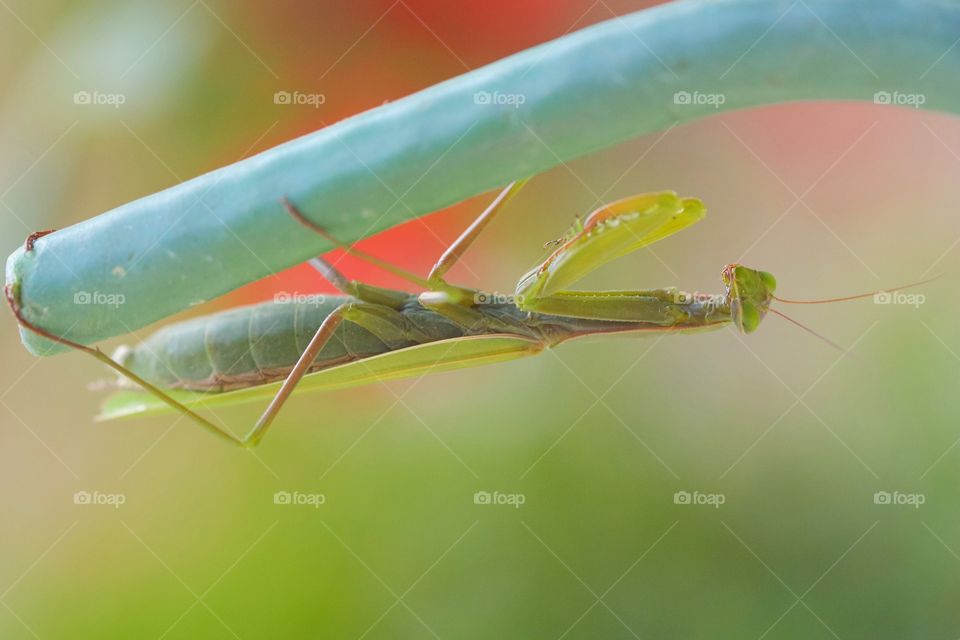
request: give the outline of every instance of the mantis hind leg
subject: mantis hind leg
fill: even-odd
[[[389,306],[362,302],[348,302],[338,307],[325,318],[319,327],[278,391],[253,428],[243,439],[244,444],[255,446],[263,437],[267,430],[295,389],[297,385],[308,372],[319,354],[334,335],[338,326],[346,320],[365,328],[382,341],[391,349],[401,348],[408,342],[427,342],[428,337],[418,332],[415,328],[407,326],[398,312]]]
[[[284,404],[342,321],[347,319],[366,328],[386,342],[404,339],[405,335],[397,326],[392,314],[397,315],[396,311],[384,306],[360,302],[351,302],[340,306],[326,317],[266,410],[248,434],[243,439],[216,425],[104,353],[100,349],[79,343],[41,328],[28,320],[23,316],[13,285],[6,285],[5,295],[12,311],[21,326],[44,338],[88,354],[126,378],[180,414],[219,437],[241,446],[254,446],[259,443],[268,428]],[[409,336],[415,338],[424,338],[421,336]]]
[[[190,409],[159,388],[145,380],[95,347],[90,347],[50,332],[32,323],[23,316],[13,285],[6,285],[5,290],[5,295],[12,311],[21,326],[42,337],[57,343],[65,345],[90,355],[140,387],[182,415],[219,437],[241,445],[245,442],[233,434],[219,427]]]

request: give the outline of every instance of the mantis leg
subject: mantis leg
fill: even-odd
[[[517,305],[524,310],[578,318],[634,322],[663,326],[703,326],[730,321],[729,305],[721,298],[705,298],[698,296],[696,300],[674,289],[661,289],[626,291],[571,291],[564,289],[603,264],[660,240],[702,219],[705,209],[698,199],[681,199],[673,191],[634,196],[604,206],[592,213],[579,231],[571,236],[541,264],[526,274],[518,284],[516,292]]]
[[[387,306],[362,302],[348,302],[338,307],[325,318],[272,400],[251,431],[243,440],[245,445],[254,446],[259,442],[300,381],[308,372],[322,349],[333,336],[338,326],[345,320],[358,324],[371,332],[392,348],[402,348],[406,342],[424,342],[429,338],[398,323],[396,311]]]
[[[305,217],[301,211],[286,198],[282,198],[282,203],[290,215],[303,225],[317,233],[348,253],[386,270],[416,285],[429,289],[440,289],[456,295],[452,296],[463,301],[473,292],[448,284],[443,277],[450,268],[456,264],[465,252],[502,208],[526,183],[528,178],[510,183],[497,197],[446,250],[432,269],[426,280],[392,264],[357,249],[337,239],[328,232]],[[329,263],[318,258],[310,261],[323,275],[342,291],[351,295],[356,295],[353,291],[347,289],[349,282]]]
[[[308,264],[321,274],[324,278],[338,290],[348,295],[354,295],[353,290],[353,282],[348,279],[331,263],[322,257],[318,256],[308,261]]]
[[[520,336],[532,339],[540,339],[524,322],[482,312],[472,304],[466,304],[441,291],[431,291],[420,294],[417,299],[422,306],[443,316],[455,323],[468,335],[476,335],[498,333]]]
[[[580,231],[568,239],[543,262],[521,278],[516,290],[517,299],[527,303],[559,292],[602,265],[655,242],[681,230],[703,218],[705,209],[699,200],[679,197],[672,191],[633,196],[604,206],[590,214]],[[525,309],[524,303],[517,303]]]
[[[402,268],[380,259],[343,242],[330,234],[327,230],[311,221],[288,199],[284,197],[280,201],[291,216],[309,229],[320,235],[349,254],[381,268],[415,285],[431,289],[431,284],[426,280]],[[345,280],[341,274],[340,279]]]
[[[356,280],[349,280],[330,263],[322,257],[316,257],[307,262],[336,288],[343,293],[362,301],[387,306],[397,310],[411,298],[409,293],[369,285]]]
[[[237,444],[244,444],[244,442],[231,433],[219,427],[196,413],[154,385],[148,382],[130,370],[108,356],[97,348],[85,345],[54,334],[33,324],[23,316],[19,303],[11,285],[6,285],[5,290],[5,295],[12,310],[20,325],[40,336],[52,341],[68,346],[93,356],[98,360],[141,387],[145,391],[170,407],[217,436]]]
[[[524,308],[535,312],[575,318],[639,323],[664,327],[693,328],[720,324],[731,321],[730,304],[722,297],[694,297],[674,289],[655,289],[630,291],[563,291],[547,296],[524,301]]]
[[[444,276],[449,269],[456,264],[465,252],[502,208],[526,183],[530,179],[525,179],[511,182],[497,197],[451,245],[442,255],[432,269],[428,277],[431,282],[444,282]]]
[[[339,307],[326,317],[295,365],[274,397],[251,431],[244,439],[245,443],[254,446],[260,441],[283,405],[292,393],[297,384],[307,372],[324,346],[333,335],[336,329],[342,323],[345,308],[351,303]]]

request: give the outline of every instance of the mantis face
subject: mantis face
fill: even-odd
[[[768,311],[776,286],[776,280],[773,275],[767,272],[752,269],[736,264],[726,265],[722,273],[723,281],[727,286],[732,318],[738,329],[745,334],[755,331]]]

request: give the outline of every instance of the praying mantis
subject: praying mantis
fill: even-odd
[[[776,280],[770,273],[731,263],[723,268],[724,294],[694,295],[673,288],[615,291],[585,291],[568,289],[594,269],[683,230],[703,218],[707,209],[698,198],[682,198],[672,191],[645,193],[606,204],[572,227],[545,260],[521,277],[511,297],[449,283],[444,276],[527,180],[510,183],[442,255],[425,279],[336,240],[284,198],[280,201],[292,217],[355,256],[372,263],[425,290],[420,294],[378,287],[347,278],[325,259],[317,256],[309,263],[341,293],[318,302],[260,303],[196,318],[167,326],[132,348],[123,347],[112,357],[94,348],[57,336],[28,321],[20,311],[15,288],[7,287],[7,300],[22,326],[42,336],[90,354],[122,375],[121,383],[141,391],[120,391],[105,404],[104,419],[173,409],[221,438],[243,446],[257,445],[295,389],[333,389],[532,356],[574,338],[602,334],[702,331],[730,326],[747,335],[756,330],[769,311],[793,320],[769,307],[773,301],[796,302],[775,297]],[[243,437],[222,428],[193,410],[264,397],[273,397],[253,428]],[[858,295],[821,302],[855,299],[876,293]]]

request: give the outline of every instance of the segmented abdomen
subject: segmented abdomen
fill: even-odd
[[[189,320],[163,328],[120,356],[123,364],[150,382],[165,388],[182,388],[207,391],[220,391],[283,379],[294,365],[324,319],[349,297],[329,296],[318,302],[264,303],[241,307]],[[342,322],[315,360],[312,370],[317,370],[424,342],[463,336],[463,331],[445,317],[425,309],[413,300],[402,309],[390,315],[389,328],[375,334],[349,321]]]

